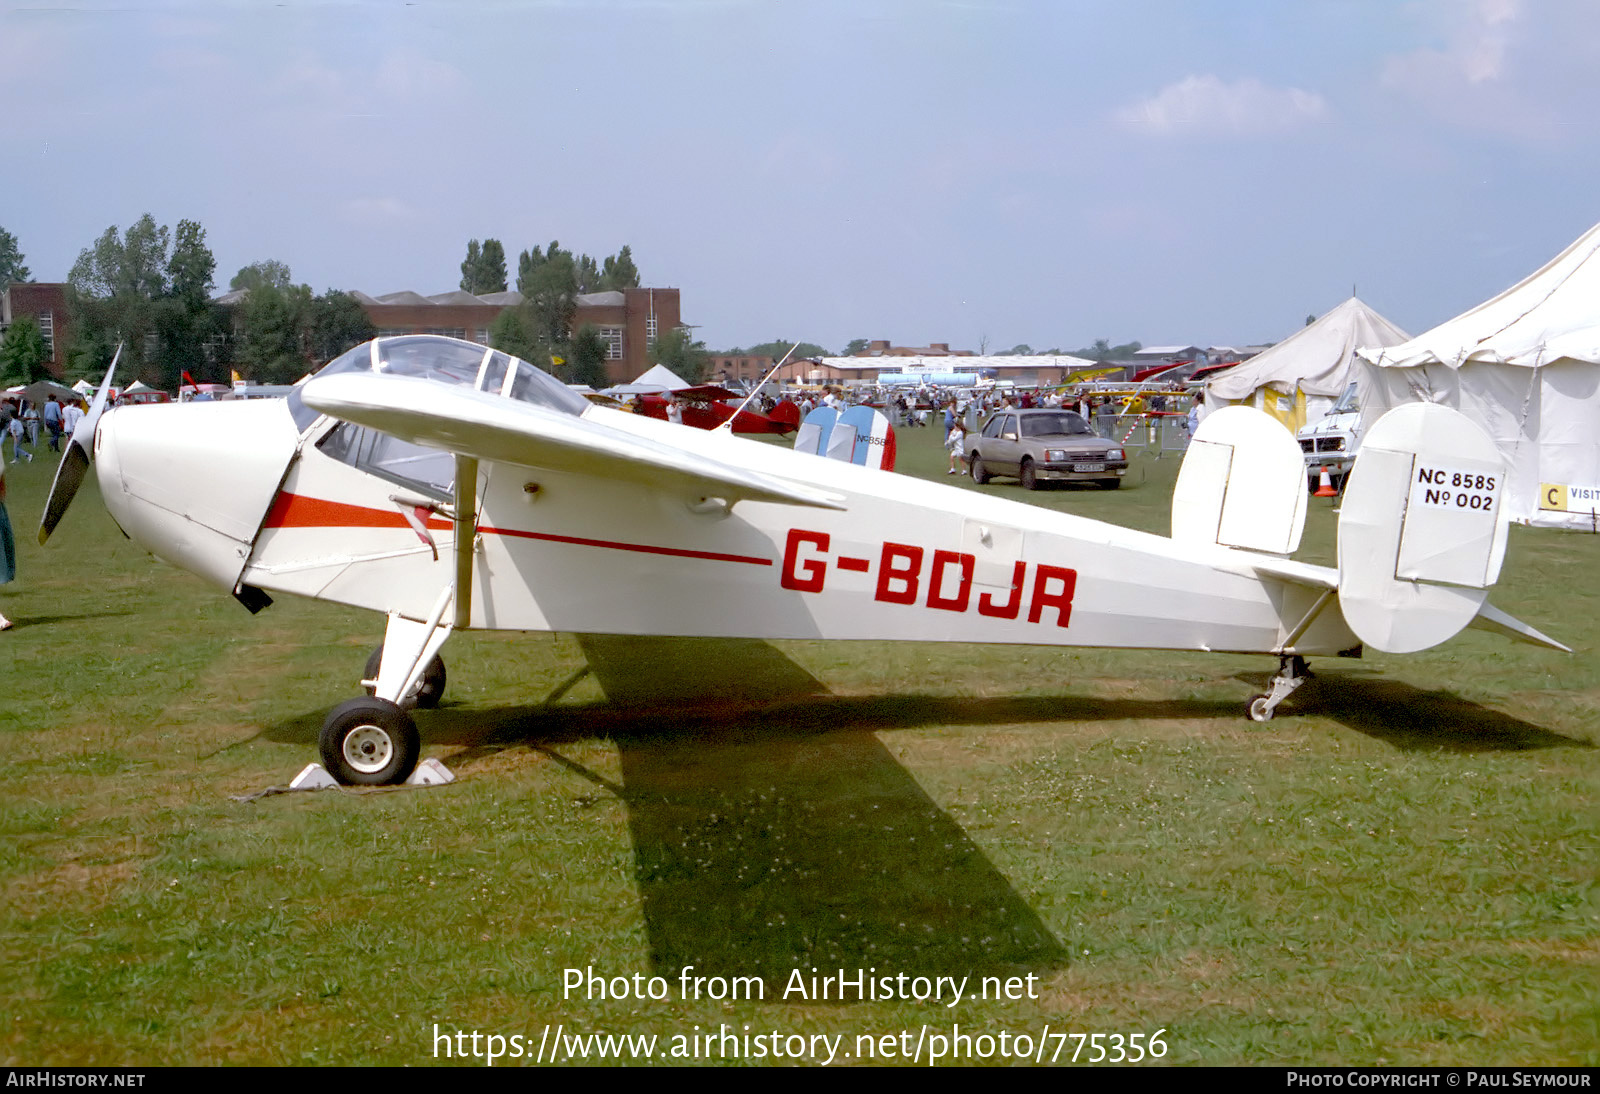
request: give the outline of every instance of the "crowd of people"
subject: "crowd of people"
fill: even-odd
[[[22,396],[8,396],[0,400],[0,585],[10,584],[16,577],[16,552],[14,535],[5,503],[7,494],[6,465],[33,461],[42,436],[46,438],[49,451],[61,452],[64,436],[68,439],[87,411],[80,398],[64,402],[52,393],[41,407]],[[0,612],[0,632],[11,629],[14,623]],[[10,460],[6,458],[5,446],[8,439],[11,443]]]

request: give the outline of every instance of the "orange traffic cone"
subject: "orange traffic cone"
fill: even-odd
[[[1325,464],[1321,469],[1319,485],[1313,496],[1318,497],[1336,497],[1338,493],[1332,483],[1328,468]]]

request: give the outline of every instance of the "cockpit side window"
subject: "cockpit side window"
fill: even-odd
[[[400,485],[410,487],[446,503],[453,498],[455,471],[454,456],[448,452],[415,444],[384,433],[347,422],[341,422],[318,442],[317,448],[332,458]]]

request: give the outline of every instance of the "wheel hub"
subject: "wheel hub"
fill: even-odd
[[[345,760],[354,769],[364,774],[375,773],[387,765],[393,754],[393,744],[388,733],[379,727],[369,724],[356,727],[344,739],[342,749]]]

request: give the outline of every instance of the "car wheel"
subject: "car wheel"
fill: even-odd
[[[1118,489],[1122,484],[1123,480],[1120,478],[1101,480],[1101,485],[1107,489]]]
[[[971,476],[975,484],[984,485],[990,481],[990,475],[979,454],[974,450],[969,460]]]
[[[319,746],[324,765],[339,783],[349,785],[388,785],[402,782],[415,768],[420,750],[420,737],[411,716],[394,704],[374,697],[360,697],[341,704],[330,712],[321,731]]]
[[[1031,459],[1024,459],[1021,464],[1019,474],[1021,485],[1026,489],[1031,491],[1038,489],[1038,483],[1035,466]]]

